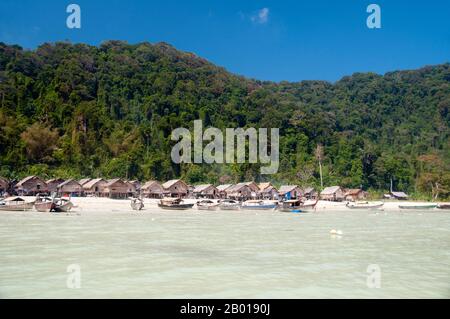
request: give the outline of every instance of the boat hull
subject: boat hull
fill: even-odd
[[[15,205],[1,205],[0,207],[0,211],[28,211],[33,209],[34,203],[32,202],[30,203],[23,203]]]
[[[55,205],[55,208],[54,206],[53,211],[57,213],[62,212],[68,212],[73,208],[73,204],[70,202],[69,202],[62,205]]]
[[[428,209],[432,209],[437,207],[437,204],[431,204],[429,205],[399,205],[399,208],[402,209],[417,210]]]
[[[255,206],[250,205],[246,206],[247,205],[243,205],[242,207],[241,205],[241,209],[246,210],[273,210],[278,207],[276,206],[278,205],[253,205]]]
[[[36,211],[41,212],[50,212],[54,207],[54,203],[52,202],[41,202],[39,203],[35,203],[35,207]]]
[[[190,209],[195,205],[193,204],[188,204],[172,205],[168,205],[158,204],[158,207],[165,210],[185,210]]]
[[[219,209],[221,210],[228,211],[239,211],[241,209],[240,205],[227,205],[225,206],[219,205]]]
[[[218,206],[218,205],[205,206],[201,205],[197,205],[197,209],[199,210],[208,211],[213,211],[217,210]]]
[[[347,208],[352,209],[376,209],[380,208],[384,205],[382,202],[381,204],[365,205],[347,205]]]

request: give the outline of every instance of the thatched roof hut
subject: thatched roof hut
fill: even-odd
[[[198,185],[194,187],[193,193],[196,198],[216,198],[219,192],[217,188],[214,185],[210,184],[205,184],[201,185]]]
[[[250,182],[244,182],[243,184],[247,185],[254,194],[255,192],[255,196],[260,190],[260,189],[256,183],[252,181]]]
[[[386,198],[393,198],[399,200],[407,200],[409,196],[406,193],[402,192],[395,191],[391,191],[389,195],[388,193],[388,196],[385,195]]]
[[[164,190],[164,194],[167,196],[174,197],[184,197],[188,194],[189,190],[188,186],[185,182],[180,179],[176,179],[174,180],[170,180],[166,182],[162,185]]]
[[[318,195],[318,194],[313,187],[307,187],[302,190],[302,197],[306,198],[307,199],[316,199]]]
[[[323,190],[320,194],[320,199],[324,200],[335,201],[340,201],[344,200],[344,193],[343,189],[339,186],[330,186],[332,187],[327,187],[323,189]]]
[[[278,189],[279,196],[283,197],[286,199],[297,199],[301,197],[302,191],[298,185],[283,185]]]
[[[77,182],[82,186],[83,186],[87,183],[93,179],[90,178],[84,178],[82,179],[81,179]]]
[[[106,185],[104,187],[104,191],[105,195],[111,198],[126,198],[132,194],[130,191],[131,188],[129,183],[126,182],[119,178],[115,178],[117,179],[112,179],[107,181]]]
[[[157,181],[151,180],[152,181],[147,181],[141,188],[141,193],[142,193],[144,197],[151,198],[160,198],[163,196],[164,190],[161,184]]]
[[[9,182],[6,178],[0,177],[0,194],[4,193],[5,192],[9,189]]]
[[[350,201],[354,201],[361,200],[366,198],[367,193],[361,189],[346,189],[344,195],[345,200]]]
[[[276,199],[279,197],[279,193],[277,189],[269,182],[270,183],[262,183],[258,185],[260,189],[258,198],[259,197],[263,199]]]
[[[241,183],[234,185],[227,189],[226,191],[227,195],[227,198],[241,200],[251,199],[252,197],[252,191],[249,186],[245,183]]]
[[[70,180],[65,181],[57,186],[58,193],[66,194],[74,196],[80,196],[83,194],[84,190],[82,186],[77,181],[73,179],[68,179]]]
[[[140,191],[142,186],[140,182],[137,180],[130,180],[132,181],[128,181],[126,182],[133,186],[134,192],[139,191]]]
[[[220,198],[226,198],[227,196],[227,192],[229,188],[233,186],[233,184],[224,184],[217,186],[218,194]]]
[[[65,181],[64,179],[60,178],[54,178],[46,181],[47,187],[47,188],[50,193],[57,192],[57,189],[58,185],[59,185]]]
[[[47,186],[45,181],[40,178],[36,176],[29,176],[19,181],[14,187],[17,193],[23,196],[33,196],[39,193],[43,193],[48,192]]]
[[[91,179],[87,182],[82,185],[85,194],[99,196],[103,196],[105,193],[105,189],[107,183],[109,183],[105,180],[101,178],[97,178],[95,179]]]

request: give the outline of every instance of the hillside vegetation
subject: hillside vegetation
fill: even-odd
[[[283,82],[277,83],[254,80],[234,75],[193,54],[179,51],[165,43],[132,45],[117,41],[108,41],[99,46],[66,43],[44,44],[32,51],[0,43],[0,176],[19,178],[30,173],[48,177],[70,177],[97,176],[147,180],[151,179],[166,180],[180,176],[191,183],[209,182],[218,183],[250,180],[307,185],[320,185],[318,158],[322,161],[324,185],[338,184],[347,187],[361,187],[365,189],[388,190],[392,178],[394,188],[424,196],[445,198],[450,195],[450,144],[449,135],[450,113],[450,64],[431,66],[416,70],[387,73],[383,76],[371,73],[357,73],[333,83],[322,81]],[[191,128],[195,119],[202,119],[205,127],[212,126],[220,128],[253,127],[280,128],[280,169],[276,175],[262,176],[258,164],[186,164],[178,165],[171,162],[170,151],[175,142],[169,140],[172,130],[179,127]]]

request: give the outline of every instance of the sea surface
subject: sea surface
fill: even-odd
[[[450,298],[450,213],[437,211],[379,212],[355,211],[347,212],[293,213],[267,212],[235,212],[161,211],[155,207],[138,213],[129,211],[123,212],[82,211],[77,214],[69,215],[22,212],[0,214],[0,298]],[[330,230],[339,231],[343,235],[331,235]]]

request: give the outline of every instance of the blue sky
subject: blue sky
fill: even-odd
[[[405,0],[368,1],[356,0],[263,1],[247,0],[148,1],[90,0],[1,0],[0,5],[0,42],[15,44],[31,49],[44,42],[67,40],[97,45],[103,41],[111,39],[125,40],[131,43],[146,41],[154,43],[162,41],[167,42],[182,50],[193,52],[235,73],[256,79],[277,81],[324,80],[334,81],[352,73],[370,71],[380,73],[402,69],[413,69],[426,65],[450,62],[450,0],[409,1]],[[381,6],[382,29],[369,29],[366,25],[366,8],[371,2]],[[66,7],[72,3],[80,4],[82,28],[78,30],[66,28]]]

